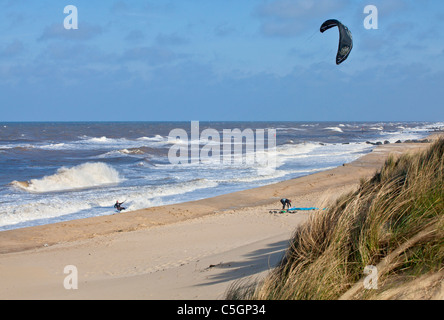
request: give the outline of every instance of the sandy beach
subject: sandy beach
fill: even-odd
[[[0,232],[0,299],[222,299],[231,282],[247,277],[261,277],[278,262],[284,253],[293,230],[307,219],[312,211],[280,214],[269,212],[281,209],[279,201],[283,197],[291,199],[294,206],[324,208],[327,203],[358,186],[361,178],[370,177],[378,170],[390,154],[396,155],[425,149],[429,143],[403,143],[378,146],[370,153],[351,163],[323,172],[262,187],[191,202],[152,208],[131,212]],[[65,277],[64,268],[69,265],[76,266],[78,273],[78,289],[67,290],[64,286]]]

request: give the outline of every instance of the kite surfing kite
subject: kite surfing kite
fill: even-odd
[[[337,54],[336,59],[336,64],[338,65],[345,61],[348,57],[352,49],[353,45],[352,35],[349,29],[339,21],[334,19],[331,19],[324,22],[321,27],[319,32],[323,33],[327,30],[334,27],[338,27],[339,31],[339,45]]]

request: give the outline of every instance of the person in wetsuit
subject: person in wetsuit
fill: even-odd
[[[282,210],[284,210],[287,205],[289,210],[291,206],[291,200],[284,198],[280,200],[280,201],[283,206]]]
[[[120,203],[119,202],[118,200],[117,200],[114,206],[114,208],[116,208],[119,212],[123,210],[125,210],[125,208],[121,206],[124,202]]]

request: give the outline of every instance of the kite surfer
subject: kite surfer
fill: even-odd
[[[119,202],[118,200],[117,200],[114,206],[114,208],[115,208],[120,212],[123,210],[125,210],[125,208],[121,206],[125,201],[120,203]]]

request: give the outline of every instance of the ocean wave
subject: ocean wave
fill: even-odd
[[[152,207],[155,202],[158,206],[159,203],[166,204],[162,199],[169,197],[183,195],[197,190],[217,187],[220,184],[216,181],[212,181],[204,178],[200,178],[182,182],[157,186],[153,186],[133,189],[122,197],[127,200],[127,211],[132,211]]]
[[[139,141],[162,141],[166,140],[160,135],[156,135],[153,137],[142,137],[136,139]]]
[[[403,127],[401,128],[397,127],[398,131],[379,131],[379,135],[382,136],[380,140],[387,141],[393,143],[398,141],[402,141],[419,139],[426,138],[431,132],[430,128],[416,127],[418,128],[407,128]]]
[[[110,138],[105,136],[97,137],[81,136],[78,140],[43,144],[39,145],[34,145],[33,147],[44,150],[84,150],[107,149],[109,150],[116,149],[122,150],[127,149],[140,148],[148,146],[155,148],[162,148],[165,143],[164,139],[160,136],[156,136],[152,138],[147,137],[143,137],[135,139],[119,138]]]
[[[272,168],[268,170],[259,168],[257,171],[257,174],[243,177],[233,177],[225,179],[221,179],[215,180],[219,183],[244,183],[259,182],[263,181],[264,183],[267,181],[274,179],[278,179],[292,173],[291,171],[280,170],[276,170]]]
[[[33,179],[29,181],[15,181],[11,182],[12,185],[26,191],[34,193],[40,193],[61,191],[91,188],[109,184],[116,184],[122,181],[117,171],[110,166],[104,163],[85,163],[74,167],[68,168],[63,167],[57,170],[55,174],[38,179]]]
[[[239,158],[234,154],[225,155],[222,147],[219,151],[219,154],[206,157],[206,154],[201,154],[202,149],[199,149],[199,158],[186,158],[184,163],[177,164],[169,163],[162,163],[154,164],[152,168],[164,169],[171,168],[171,170],[179,166],[191,170],[196,168],[216,170],[229,168],[234,169],[259,168],[267,167],[274,158],[278,167],[288,160],[309,155],[311,153],[318,148],[322,147],[322,145],[318,143],[311,143],[291,144],[289,143],[284,145],[278,146],[274,149],[270,149],[266,148],[261,152],[253,150],[242,150]]]
[[[320,147],[321,147],[321,145],[317,143],[303,143],[301,144],[287,144],[280,146],[276,147],[276,152],[277,156],[281,155],[282,156],[294,156],[303,154],[307,154]]]
[[[0,209],[0,231],[24,227],[57,222],[67,220],[66,215],[77,213],[77,218],[81,218],[83,216],[79,212],[91,210],[92,204],[87,202],[79,201],[75,199],[52,199],[35,201],[27,203],[23,202]]]
[[[419,126],[418,127],[410,128],[409,131],[414,132],[427,132],[439,129],[439,130],[443,130],[444,128],[444,122],[435,122],[437,123],[433,123]]]
[[[51,144],[40,146],[40,149],[53,150],[58,150],[67,148],[65,143],[54,143],[56,144]]]
[[[27,144],[25,145],[0,145],[0,149],[2,150],[9,151],[19,151],[17,152],[24,151],[28,151],[34,149],[34,146]]]
[[[204,138],[194,139],[195,140],[188,139],[190,140],[177,139],[173,137],[169,137],[167,141],[164,142],[165,144],[170,145],[181,145],[185,146],[198,145],[204,144],[208,142],[210,142],[212,141]]]
[[[144,157],[142,158],[149,157],[147,158],[158,157],[167,157],[167,152],[163,149],[143,146],[141,147],[129,148],[125,148],[117,150],[113,150],[97,156],[92,157],[95,158],[100,158],[98,159],[108,158],[123,157],[127,156],[139,158]]]
[[[320,125],[317,123],[313,123],[315,124],[303,124],[300,126],[305,127],[316,127]]]
[[[218,186],[217,182],[204,179],[192,179],[188,181],[152,186],[133,186],[122,188],[113,188],[105,190],[97,189],[78,192],[73,194],[61,193],[56,193],[50,196],[31,201],[21,201],[12,203],[7,206],[0,207],[0,230],[7,230],[22,227],[59,222],[90,217],[94,216],[115,214],[115,210],[113,206],[116,200],[125,201],[126,212],[167,204],[176,203],[179,198],[187,201],[187,194],[200,189],[213,188]]]
[[[270,168],[264,170],[259,168],[256,174],[240,177],[236,176],[223,179],[215,179],[219,183],[231,184],[233,183],[237,184],[252,183],[258,183],[258,185],[264,185],[268,183],[273,180],[278,181],[285,177],[291,177],[306,175],[318,172],[335,168],[335,166],[329,166],[325,167],[306,169],[297,169],[285,170]]]
[[[307,129],[305,128],[289,127],[279,127],[275,128],[278,133],[282,132],[281,131],[285,133],[287,132],[296,131],[307,131]]]
[[[105,136],[101,136],[103,137],[89,137],[82,141],[84,142],[96,144],[105,144],[120,143],[124,143],[128,141],[127,139],[123,138],[121,139],[109,138]]]
[[[323,129],[325,130],[329,130],[341,133],[343,133],[343,130],[341,128],[337,127],[327,127]]]

